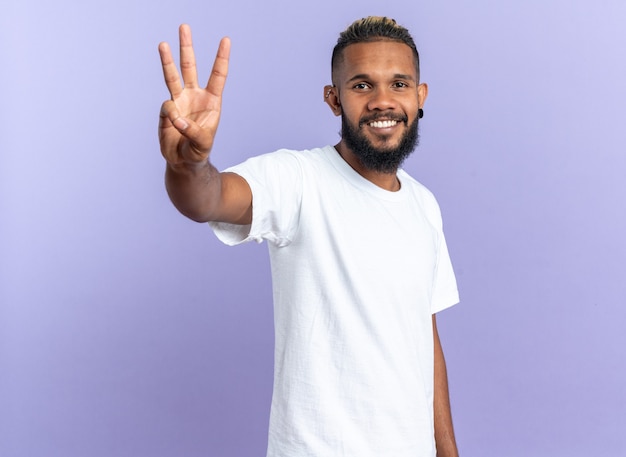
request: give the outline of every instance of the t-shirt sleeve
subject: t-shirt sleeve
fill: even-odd
[[[266,240],[279,246],[287,246],[293,238],[298,227],[300,205],[302,194],[302,171],[296,151],[281,150],[276,152],[255,157],[226,170],[242,176],[248,183],[252,191],[252,223],[248,225],[240,225],[217,222],[209,222],[217,237],[227,245],[234,245],[250,241],[262,242]]]
[[[443,230],[443,223],[440,208],[434,196],[430,192],[425,200],[426,210],[429,218],[438,233],[437,244],[437,261],[433,287],[433,292],[431,302],[431,309],[432,315],[459,303],[459,294],[456,279]]]
[[[440,232],[439,240],[438,257],[431,306],[432,313],[434,314],[454,305],[459,302],[459,294],[455,276],[452,265],[447,246],[443,232]]]

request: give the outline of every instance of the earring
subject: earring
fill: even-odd
[[[327,92],[326,93],[325,98],[329,98],[329,97],[332,92],[332,88],[329,88]]]
[[[419,110],[418,108],[418,118],[423,118],[424,114],[424,110],[420,108]]]

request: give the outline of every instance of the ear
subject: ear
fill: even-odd
[[[423,108],[425,101],[428,95],[428,85],[425,83],[420,83],[418,87],[418,106],[421,110]]]
[[[324,100],[326,104],[330,107],[335,116],[339,116],[342,113],[340,100],[339,100],[337,88],[333,85],[325,85],[324,88]]]

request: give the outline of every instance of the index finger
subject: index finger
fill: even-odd
[[[172,99],[176,98],[181,93],[183,89],[177,69],[171,53],[171,50],[167,42],[160,43],[158,48],[162,65],[162,68],[165,82]]]
[[[206,87],[206,91],[218,97],[222,95],[228,73],[229,60],[231,43],[230,39],[228,37],[224,37],[220,42],[216,57],[214,62],[208,82]]]

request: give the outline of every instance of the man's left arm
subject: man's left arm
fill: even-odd
[[[432,320],[434,344],[434,419],[435,437],[437,452],[437,457],[458,457],[458,451],[454,434],[449,396],[447,373],[446,365],[443,351],[437,329],[436,318],[433,313]]]

